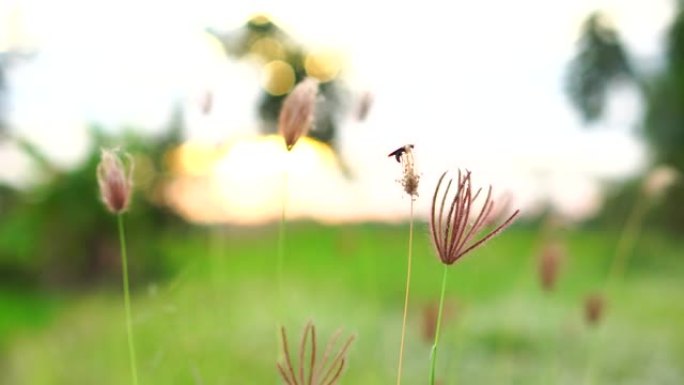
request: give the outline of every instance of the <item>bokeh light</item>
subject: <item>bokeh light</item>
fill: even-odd
[[[277,96],[286,94],[294,87],[295,81],[295,74],[291,65],[284,61],[280,60],[274,60],[263,66],[262,85],[265,90],[272,95]]]

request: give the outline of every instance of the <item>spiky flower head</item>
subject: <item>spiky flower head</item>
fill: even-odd
[[[447,173],[443,173],[439,180],[433,197],[430,221],[430,226],[433,242],[440,260],[447,265],[451,265],[470,251],[481,245],[510,225],[519,212],[518,209],[504,221],[492,230],[484,231],[488,219],[491,215],[494,208],[494,202],[492,198],[492,187],[489,186],[486,197],[477,214],[474,205],[481,192],[481,188],[473,192],[471,177],[471,172],[466,170],[465,175],[458,170],[457,192],[450,198],[449,191],[452,185],[453,179],[449,179],[445,191],[440,190]],[[450,204],[446,205],[449,198]]]
[[[132,189],[133,185],[132,178],[133,169],[134,165],[132,157],[127,153],[123,153],[123,160],[118,150],[106,149],[101,149],[101,160],[97,167],[97,177],[102,201],[110,212],[118,214],[126,211],[130,203]]]
[[[306,78],[295,86],[293,90],[285,99],[280,110],[278,126],[279,132],[284,138],[287,150],[290,151],[300,137],[305,136],[311,128],[314,121],[316,100],[318,93],[318,81],[313,78]]]
[[[415,165],[413,153],[414,145],[412,144],[407,144],[397,149],[388,155],[388,157],[394,156],[397,162],[401,163],[403,172],[402,179],[399,180],[405,191],[414,200],[418,195],[417,189],[420,177],[415,170]]]
[[[278,362],[277,367],[282,378],[287,385],[333,385],[338,382],[345,366],[347,352],[355,336],[351,336],[336,350],[337,342],[341,334],[341,330],[337,330],[330,339],[319,362],[317,362],[317,346],[315,326],[310,322],[305,326],[299,348],[299,365],[296,366],[290,354],[289,346],[285,329],[281,326],[281,333],[284,356],[283,362]],[[308,360],[307,361],[307,342],[309,342],[308,351]]]

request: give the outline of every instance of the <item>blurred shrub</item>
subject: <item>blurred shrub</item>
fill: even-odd
[[[137,184],[131,209],[126,215],[129,255],[132,274],[147,277],[164,275],[172,269],[172,262],[166,258],[158,240],[166,234],[181,231],[184,223],[165,208],[155,197],[155,190],[164,178],[163,155],[168,146],[178,141],[179,130],[173,130],[161,137],[143,139],[130,134],[124,140],[115,140],[93,130],[95,144],[83,163],[71,170],[57,170],[40,160],[36,163],[44,165],[45,179],[24,191],[5,186],[0,189],[0,282],[20,284],[37,284],[53,286],[72,286],[118,279],[120,272],[118,237],[115,216],[107,212],[100,201],[95,170],[100,157],[100,147],[118,143],[126,143],[125,149],[146,166],[139,168],[145,175],[136,175]],[[35,158],[41,156],[33,148],[29,153]]]

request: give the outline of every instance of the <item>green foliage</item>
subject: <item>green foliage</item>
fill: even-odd
[[[516,226],[466,258],[450,272],[437,371],[443,384],[585,384],[589,357],[595,356],[592,383],[606,385],[631,383],[680,384],[684,379],[681,363],[684,358],[684,307],[682,303],[684,268],[681,261],[674,266],[663,262],[684,252],[682,241],[647,232],[638,243],[625,280],[618,283],[600,329],[590,329],[583,322],[581,306],[583,295],[601,285],[618,233],[578,229],[567,238],[568,258],[555,293],[542,292],[537,281],[534,248],[539,232]],[[207,237],[195,234],[168,240],[163,244],[187,262],[181,272],[168,282],[150,283],[148,290],[135,290],[133,312],[142,384],[277,384],[275,363],[278,357],[274,311],[276,227],[229,229],[219,236],[224,246],[221,251],[209,255]],[[292,223],[288,236],[288,260],[285,277],[285,327],[298,332],[309,319],[315,321],[323,338],[339,327],[357,336],[341,384],[388,384],[396,380],[396,361],[403,305],[407,226],[366,225],[327,227],[306,223]],[[0,375],[0,383],[47,385],[94,383],[105,385],[130,383],[120,293],[114,290],[83,293],[63,304],[47,325],[30,338],[12,338],[4,353],[7,365]],[[438,297],[442,267],[435,259],[428,233],[419,227],[416,238],[412,296],[409,313],[404,380],[405,384],[425,384],[431,340],[424,338],[424,309]],[[641,263],[651,264],[647,269],[634,268]]]
[[[651,148],[656,164],[668,164],[684,175],[684,10],[681,3],[668,34],[666,50],[665,64],[659,72],[652,74],[636,72],[630,64],[616,30],[603,22],[600,13],[593,13],[587,18],[577,54],[570,66],[567,82],[568,92],[573,104],[587,122],[594,122],[602,117],[609,87],[622,79],[630,79],[639,86],[646,102],[645,115],[643,119],[643,134]],[[650,223],[664,226],[677,231],[684,229],[684,211],[681,205],[684,194],[684,187],[680,184],[673,187],[664,199],[648,218]],[[613,207],[629,205],[623,201],[631,194],[634,187],[631,181],[624,186],[624,193],[616,195],[617,202],[610,202],[605,210],[612,211]]]
[[[674,166],[680,173],[684,173],[684,37],[684,9],[677,14],[670,29],[667,42],[667,63],[664,71],[656,76],[651,87],[649,87],[647,111],[645,118],[645,133],[655,152],[658,161]]]
[[[51,167],[47,161],[41,162],[46,178],[35,186],[20,190],[5,189],[1,195],[2,217],[0,221],[0,275],[5,283],[16,281],[18,277],[24,283],[29,282],[45,284],[70,285],[79,284],[117,277],[120,273],[115,216],[107,212],[100,200],[95,170],[100,158],[99,148],[121,142],[112,138],[108,138],[94,130],[95,145],[85,161],[72,170],[61,170]],[[167,273],[169,267],[153,241],[139,235],[160,234],[173,230],[173,224],[179,222],[171,213],[150,199],[151,192],[164,176],[161,161],[166,147],[171,141],[170,137],[146,139],[129,137],[126,141],[126,150],[147,164],[146,184],[135,190],[132,209],[126,216],[130,238],[131,269],[134,275],[157,275]]]

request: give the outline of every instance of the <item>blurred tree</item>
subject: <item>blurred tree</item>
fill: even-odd
[[[220,33],[212,30],[208,31],[220,40],[229,56],[240,58],[248,57],[257,58],[263,65],[267,78],[258,108],[261,124],[261,131],[265,133],[277,132],[278,116],[283,100],[296,84],[308,76],[316,77],[321,82],[320,89],[321,99],[317,106],[314,129],[309,132],[309,136],[331,145],[335,148],[335,139],[337,138],[338,122],[346,107],[344,102],[347,91],[337,78],[339,71],[339,64],[332,57],[314,57],[266,16],[259,15],[252,18],[240,29],[226,33]]]
[[[567,80],[567,93],[572,103],[582,116],[586,123],[596,122],[603,117],[605,103],[608,95],[607,91],[618,83],[628,81],[633,83],[641,93],[645,102],[645,114],[642,124],[642,132],[654,156],[655,164],[666,164],[675,168],[680,175],[684,174],[684,2],[679,1],[676,14],[667,36],[664,64],[656,73],[640,71],[631,63],[616,30],[608,24],[606,18],[597,12],[591,14],[584,23],[575,58],[570,63]],[[671,227],[678,229],[684,228],[684,211],[681,207],[681,203],[684,199],[684,184],[678,183],[671,188],[657,210],[661,215],[660,220]],[[632,192],[626,195],[637,196]],[[634,182],[624,186],[636,185]],[[622,202],[624,198],[616,198]]]
[[[584,22],[576,56],[570,65],[568,77],[567,91],[572,102],[580,112],[585,122],[590,123],[600,118],[604,112],[604,108],[609,87],[618,82],[634,78],[632,69],[616,31],[600,13],[595,12]]]

